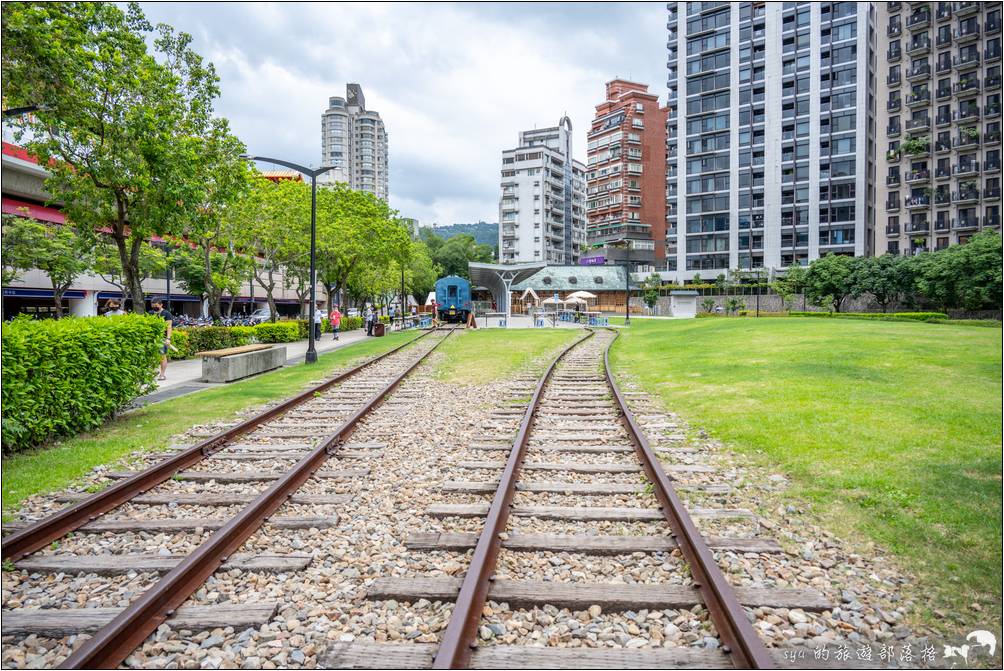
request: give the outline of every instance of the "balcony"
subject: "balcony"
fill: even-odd
[[[955,57],[953,60],[954,67],[959,70],[961,70],[978,67],[980,63],[980,53],[976,50],[972,50]]]
[[[979,24],[974,22],[973,24],[964,24],[954,31],[954,36],[957,42],[961,43],[965,43],[977,40],[980,35],[980,28]]]
[[[887,212],[898,212],[900,209],[900,202],[897,200],[893,201],[886,201],[885,208]]]
[[[927,195],[916,196],[908,197],[905,201],[905,206],[909,209],[913,210],[918,209],[925,209],[930,207],[931,203],[931,197]]]
[[[954,11],[957,16],[961,17],[971,15],[979,12],[981,2],[954,2]]]
[[[939,74],[947,72],[952,69],[952,65],[951,58],[939,58],[935,64],[935,72]]]
[[[935,171],[935,180],[939,180],[948,179],[951,177],[951,169],[937,168]]]
[[[898,125],[891,125],[887,126],[886,133],[887,137],[898,137],[901,133],[901,126],[897,124]]]
[[[903,81],[901,76],[898,72],[895,74],[891,74],[887,76],[887,85],[892,86],[897,86]]]
[[[1001,88],[1002,78],[1000,74],[995,74],[986,76],[984,80],[984,85],[988,91]]]
[[[935,119],[935,125],[938,127],[942,127],[950,125],[952,121],[951,114],[938,114]]]
[[[949,191],[940,188],[934,192],[934,204],[937,206],[942,206],[951,204],[951,199]]]
[[[984,57],[987,62],[997,61],[1001,59],[1001,50],[1000,46],[994,45],[996,46],[991,46],[985,49],[984,53]]]
[[[978,133],[971,135],[963,135],[956,137],[953,144],[955,148],[960,149],[971,147],[975,148],[980,146],[980,139]]]
[[[978,94],[980,91],[980,80],[976,78],[971,78],[960,81],[954,85],[954,89],[955,93],[961,96],[965,96],[973,94]]]
[[[930,222],[926,220],[921,221],[907,223],[906,228],[907,232],[912,233],[929,233],[930,227]]]
[[[902,106],[902,101],[898,98],[887,101],[887,111],[892,112],[900,110]]]
[[[919,30],[930,26],[931,20],[931,14],[927,11],[922,11],[920,12],[916,12],[907,17],[905,22],[908,29],[912,30]]]
[[[908,94],[906,97],[906,104],[911,107],[916,107],[929,105],[931,101],[931,92],[928,90]]]
[[[1000,215],[987,215],[983,217],[983,224],[984,228],[995,227],[1000,227],[1001,224]]]
[[[898,174],[891,174],[886,176],[886,182],[887,186],[896,186],[900,185],[901,181],[900,175]]]
[[[989,144],[1001,142],[1002,135],[1000,130],[995,130],[993,131],[989,131],[984,134],[984,138],[985,142]]]
[[[940,87],[936,89],[935,94],[935,98],[939,101],[951,98],[952,92],[952,88],[949,86],[945,87]]]
[[[986,118],[993,118],[998,116],[1001,114],[1001,110],[1000,103],[989,103],[985,109],[985,114]]]
[[[970,216],[968,217],[962,217],[952,220],[952,230],[967,230],[979,228],[979,218],[974,216]]]
[[[902,2],[886,2],[886,9],[891,13],[899,12],[902,6]]]
[[[953,116],[954,122],[961,123],[975,121],[980,118],[980,111],[979,107],[973,106],[969,106],[958,110]]]
[[[900,233],[900,226],[897,224],[887,224],[885,231],[886,236],[898,236]]]
[[[931,47],[931,42],[929,36],[924,35],[914,37],[908,44],[906,51],[912,56],[917,56],[929,52]]]
[[[930,180],[931,174],[929,170],[925,169],[921,169],[917,170],[911,170],[906,173],[905,178],[906,183],[916,183]]]
[[[935,153],[938,154],[949,152],[951,151],[952,146],[950,141],[939,141],[941,140],[935,142]]]
[[[890,63],[894,63],[900,61],[902,57],[902,48],[890,48],[887,52],[887,59]]]
[[[937,8],[935,17],[937,21],[940,21],[950,19],[952,16],[952,12],[951,3],[945,2],[943,3],[939,3],[939,7]]]
[[[905,76],[910,80],[925,79],[930,77],[931,73],[931,67],[929,63],[925,62],[916,65],[908,69]]]
[[[973,188],[960,190],[960,191],[953,194],[953,202],[957,204],[966,204],[978,202],[980,197],[980,193],[979,189]]]
[[[999,18],[992,19],[988,18],[984,24],[984,30],[988,35],[999,32],[1001,29],[1001,22]]]
[[[988,173],[999,172],[1001,168],[1001,164],[1000,159],[993,159],[987,161],[984,165],[984,172]]]
[[[952,172],[954,176],[977,175],[980,171],[979,161],[971,161],[969,162],[955,165]]]
[[[952,35],[950,30],[946,30],[942,31],[938,30],[940,31],[935,35],[935,46],[939,48],[951,44],[952,40]]]
[[[905,128],[907,132],[912,134],[919,133],[925,133],[929,131],[931,126],[930,118],[920,118],[918,119],[910,119],[905,122]]]
[[[886,156],[887,162],[896,162],[900,161],[901,157],[901,152],[898,150],[890,150],[892,151],[887,151]]]

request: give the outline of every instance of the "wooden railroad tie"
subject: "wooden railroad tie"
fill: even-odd
[[[237,483],[275,480],[287,474],[285,473],[278,473],[251,471],[242,471],[222,473],[217,473],[198,471],[181,471],[173,477],[180,480],[205,482],[211,480],[220,483]],[[360,468],[337,470],[318,470],[310,477],[329,479],[351,479],[368,475],[369,468]],[[131,477],[136,474],[133,472],[110,472],[105,475],[113,479],[121,479]]]
[[[669,552],[678,547],[677,541],[670,536],[619,536],[586,534],[571,535],[526,534],[513,532],[507,534],[502,544],[503,548],[512,551],[535,552],[565,552],[598,555],[630,554],[636,552]],[[478,534],[465,532],[418,532],[410,535],[404,544],[409,550],[420,551],[446,550],[451,551],[464,551],[476,546]],[[778,553],[783,551],[779,543],[773,539],[757,538],[730,538],[710,537],[705,540],[711,549],[739,552]]]
[[[200,528],[207,531],[219,529],[229,522],[230,518],[221,519],[215,518],[141,519],[119,519],[107,520],[101,518],[79,527],[78,532],[96,533],[153,532],[193,531]],[[277,516],[268,518],[266,524],[279,529],[293,529],[328,528],[338,525],[339,518],[336,513],[323,517],[283,517]],[[24,523],[3,523],[2,530],[6,532],[16,531],[28,526]]]
[[[94,574],[107,576],[128,574],[132,572],[143,572],[166,573],[172,569],[184,559],[184,555],[166,556],[150,554],[125,554],[127,555],[34,556],[21,560],[15,564],[15,569],[41,573]],[[303,554],[271,555],[260,554],[256,555],[234,555],[219,568],[225,571],[236,569],[243,570],[276,573],[303,570],[311,563],[313,557]]]
[[[606,507],[532,506],[513,505],[512,514],[519,517],[534,517],[540,519],[578,521],[666,521],[662,511],[658,509],[648,508]],[[430,506],[425,513],[436,518],[449,517],[465,517],[470,518],[485,517],[489,510],[489,504],[441,504]],[[740,509],[698,508],[689,508],[688,513],[695,518],[725,519],[740,518],[755,519],[756,515],[752,511]]]

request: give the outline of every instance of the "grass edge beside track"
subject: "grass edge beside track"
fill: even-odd
[[[222,386],[218,386],[146,406],[111,419],[99,428],[26,451],[4,456],[2,462],[2,503],[4,520],[9,519],[28,496],[60,490],[70,486],[88,474],[95,466],[114,463],[137,451],[156,451],[166,449],[171,445],[171,437],[202,423],[231,419],[237,413],[267,403],[285,399],[322,380],[338,369],[358,363],[361,359],[382,353],[420,334],[415,331],[389,334],[382,338],[362,341],[319,355],[317,364],[290,366]]]

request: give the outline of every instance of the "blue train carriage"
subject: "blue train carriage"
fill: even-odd
[[[448,276],[439,279],[435,285],[436,302],[440,320],[455,323],[466,323],[472,308],[471,286],[468,280],[457,276]]]

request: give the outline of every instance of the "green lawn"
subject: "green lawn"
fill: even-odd
[[[114,461],[136,450],[167,448],[171,437],[201,423],[225,419],[248,407],[289,397],[302,390],[309,383],[322,380],[326,374],[358,359],[383,352],[416,336],[414,332],[394,333],[378,339],[369,339],[320,355],[316,366],[297,365],[242,381],[158,403],[127,414],[94,431],[63,440],[54,445],[2,458],[2,503],[5,520],[21,501],[30,495],[61,489],[90,471],[94,466]]]
[[[582,331],[570,329],[479,329],[456,334],[441,346],[440,350],[446,358],[439,370],[440,379],[461,384],[483,384],[508,376],[533,360],[572,342],[577,337],[581,337]]]
[[[928,623],[945,630],[982,628],[998,631],[1001,623],[1002,330],[934,324],[795,318],[759,319],[634,320],[612,351],[613,366],[636,377],[665,400],[666,406],[735,448],[792,477],[792,496],[809,505],[824,523],[853,541],[874,541],[893,553],[918,579],[931,610],[921,615]],[[947,622],[931,613],[935,608],[949,614]]]

